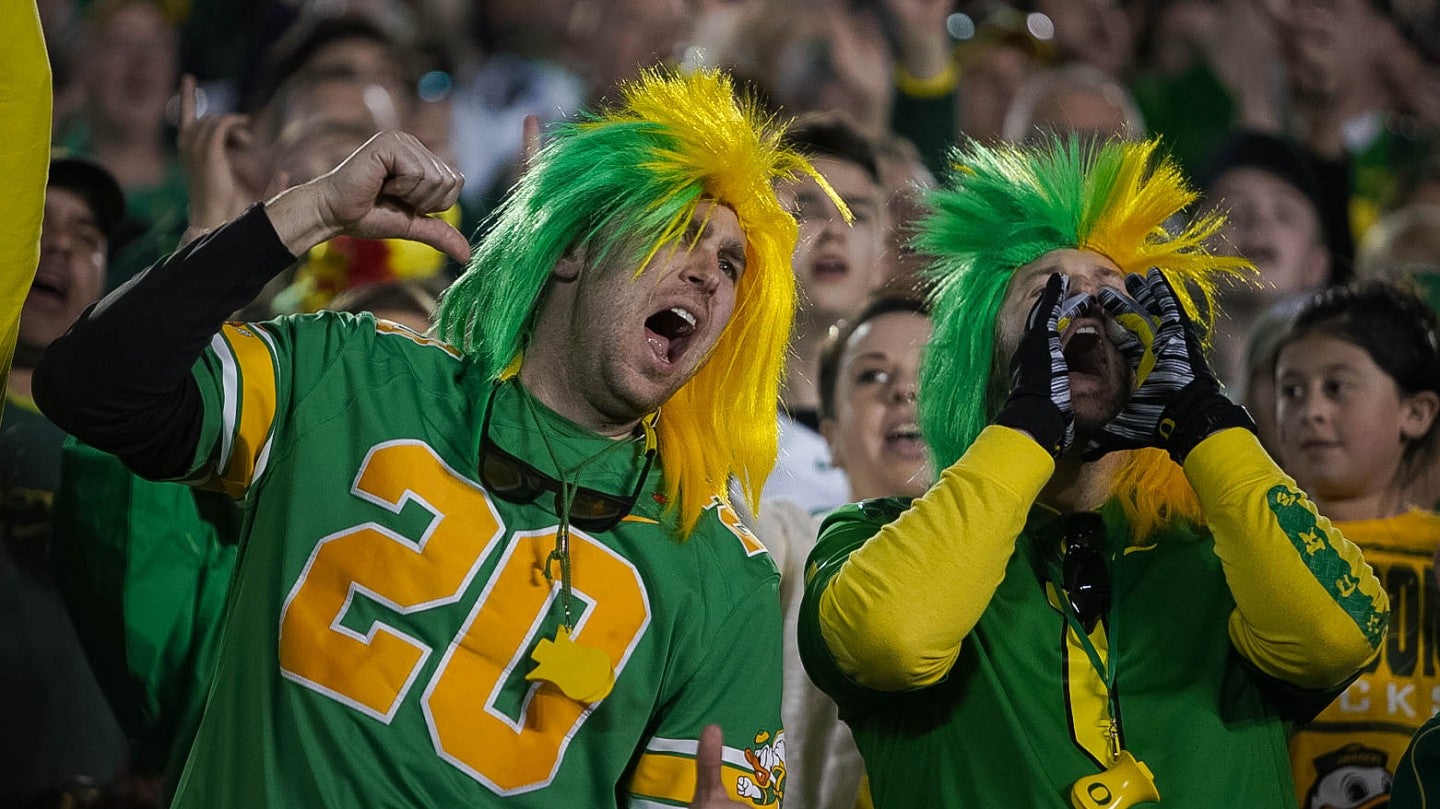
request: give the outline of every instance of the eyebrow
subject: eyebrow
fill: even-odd
[[[863,360],[874,360],[889,361],[889,355],[882,351],[871,351],[853,356],[850,360],[851,365]]]
[[[740,269],[742,273],[746,267],[745,252],[744,245],[740,242],[736,240],[727,240],[719,247],[718,252],[720,256],[730,260],[736,264]]]
[[[879,207],[875,200],[867,196],[865,197],[842,197],[843,201],[852,209],[861,208],[875,210]]]

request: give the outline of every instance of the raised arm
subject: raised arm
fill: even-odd
[[[1388,598],[1358,548],[1344,538],[1261,449],[1248,413],[1224,397],[1205,359],[1195,331],[1162,274],[1152,269],[1146,279],[1126,278],[1133,302],[1105,289],[1099,299],[1108,311],[1152,348],[1153,366],[1123,411],[1087,447],[1093,457],[1114,449],[1153,446],[1165,449],[1182,468],[1198,496],[1236,606],[1228,627],[1235,648],[1261,671],[1301,688],[1328,689],[1344,683],[1376,653],[1388,620]]]
[[[227,316],[253,299],[267,281],[316,244],[342,233],[367,238],[407,238],[428,244],[468,262],[469,244],[452,226],[424,214],[449,208],[458,196],[463,179],[407,134],[379,133],[330,173],[279,194],[154,265],[88,310],[67,333],[52,344],[34,375],[36,403],[58,426],[94,446],[118,456],[139,473],[154,478],[178,477],[192,465],[204,415],[200,393],[189,371]]]

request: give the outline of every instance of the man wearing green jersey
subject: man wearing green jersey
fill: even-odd
[[[37,400],[63,427],[147,475],[221,489],[242,502],[246,515],[210,680],[174,790],[175,807],[664,806],[776,805],[784,789],[777,574],[763,547],[739,522],[723,494],[732,475],[754,496],[775,458],[774,405],[795,293],[788,266],[797,226],[775,201],[772,181],[814,170],[714,72],[649,76],[628,88],[622,108],[559,128],[494,218],[468,270],[447,295],[435,339],[371,317],[328,313],[255,324],[220,323],[307,248],[336,235],[413,238],[468,260],[468,244],[452,227],[422,214],[447,209],[460,193],[460,178],[407,135],[379,134],[330,173],[261,204],[158,264],[87,313],[52,349],[36,376]]]
[[[1155,142],[1091,144],[1055,139],[1037,146],[968,146],[955,154],[948,186],[932,193],[917,245],[932,257],[934,333],[920,370],[921,432],[943,473],[924,497],[862,502],[832,513],[809,560],[800,631],[801,653],[810,674],[838,703],[863,755],[876,807],[1117,807],[1159,800],[1166,806],[1292,807],[1296,801],[1286,750],[1286,724],[1313,715],[1375,655],[1389,617],[1386,594],[1359,553],[1264,454],[1245,411],[1224,398],[1204,356],[1197,320],[1211,317],[1216,276],[1249,268],[1244,260],[1209,255],[1203,245],[1220,221],[1204,217],[1171,234],[1163,225],[1194,198]]]

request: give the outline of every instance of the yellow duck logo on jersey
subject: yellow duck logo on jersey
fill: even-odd
[[[773,744],[764,744],[771,738],[769,733],[762,731],[754,736],[755,747],[747,747],[743,753],[752,770],[751,776],[738,776],[735,789],[739,795],[749,799],[756,806],[776,805],[783,797],[786,774],[784,732],[776,734]]]

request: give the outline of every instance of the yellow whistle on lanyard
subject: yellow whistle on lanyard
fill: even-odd
[[[546,681],[552,683],[568,697],[581,703],[592,704],[604,699],[612,691],[615,680],[609,657],[602,650],[570,640],[568,628],[559,626],[554,641],[542,638],[531,657],[539,665],[525,677],[529,681]]]
[[[1070,798],[1073,809],[1121,809],[1159,800],[1160,796],[1154,782],[1153,775],[1145,764],[1139,761],[1128,751],[1121,751],[1115,761],[1105,772],[1082,777],[1073,784]]]

